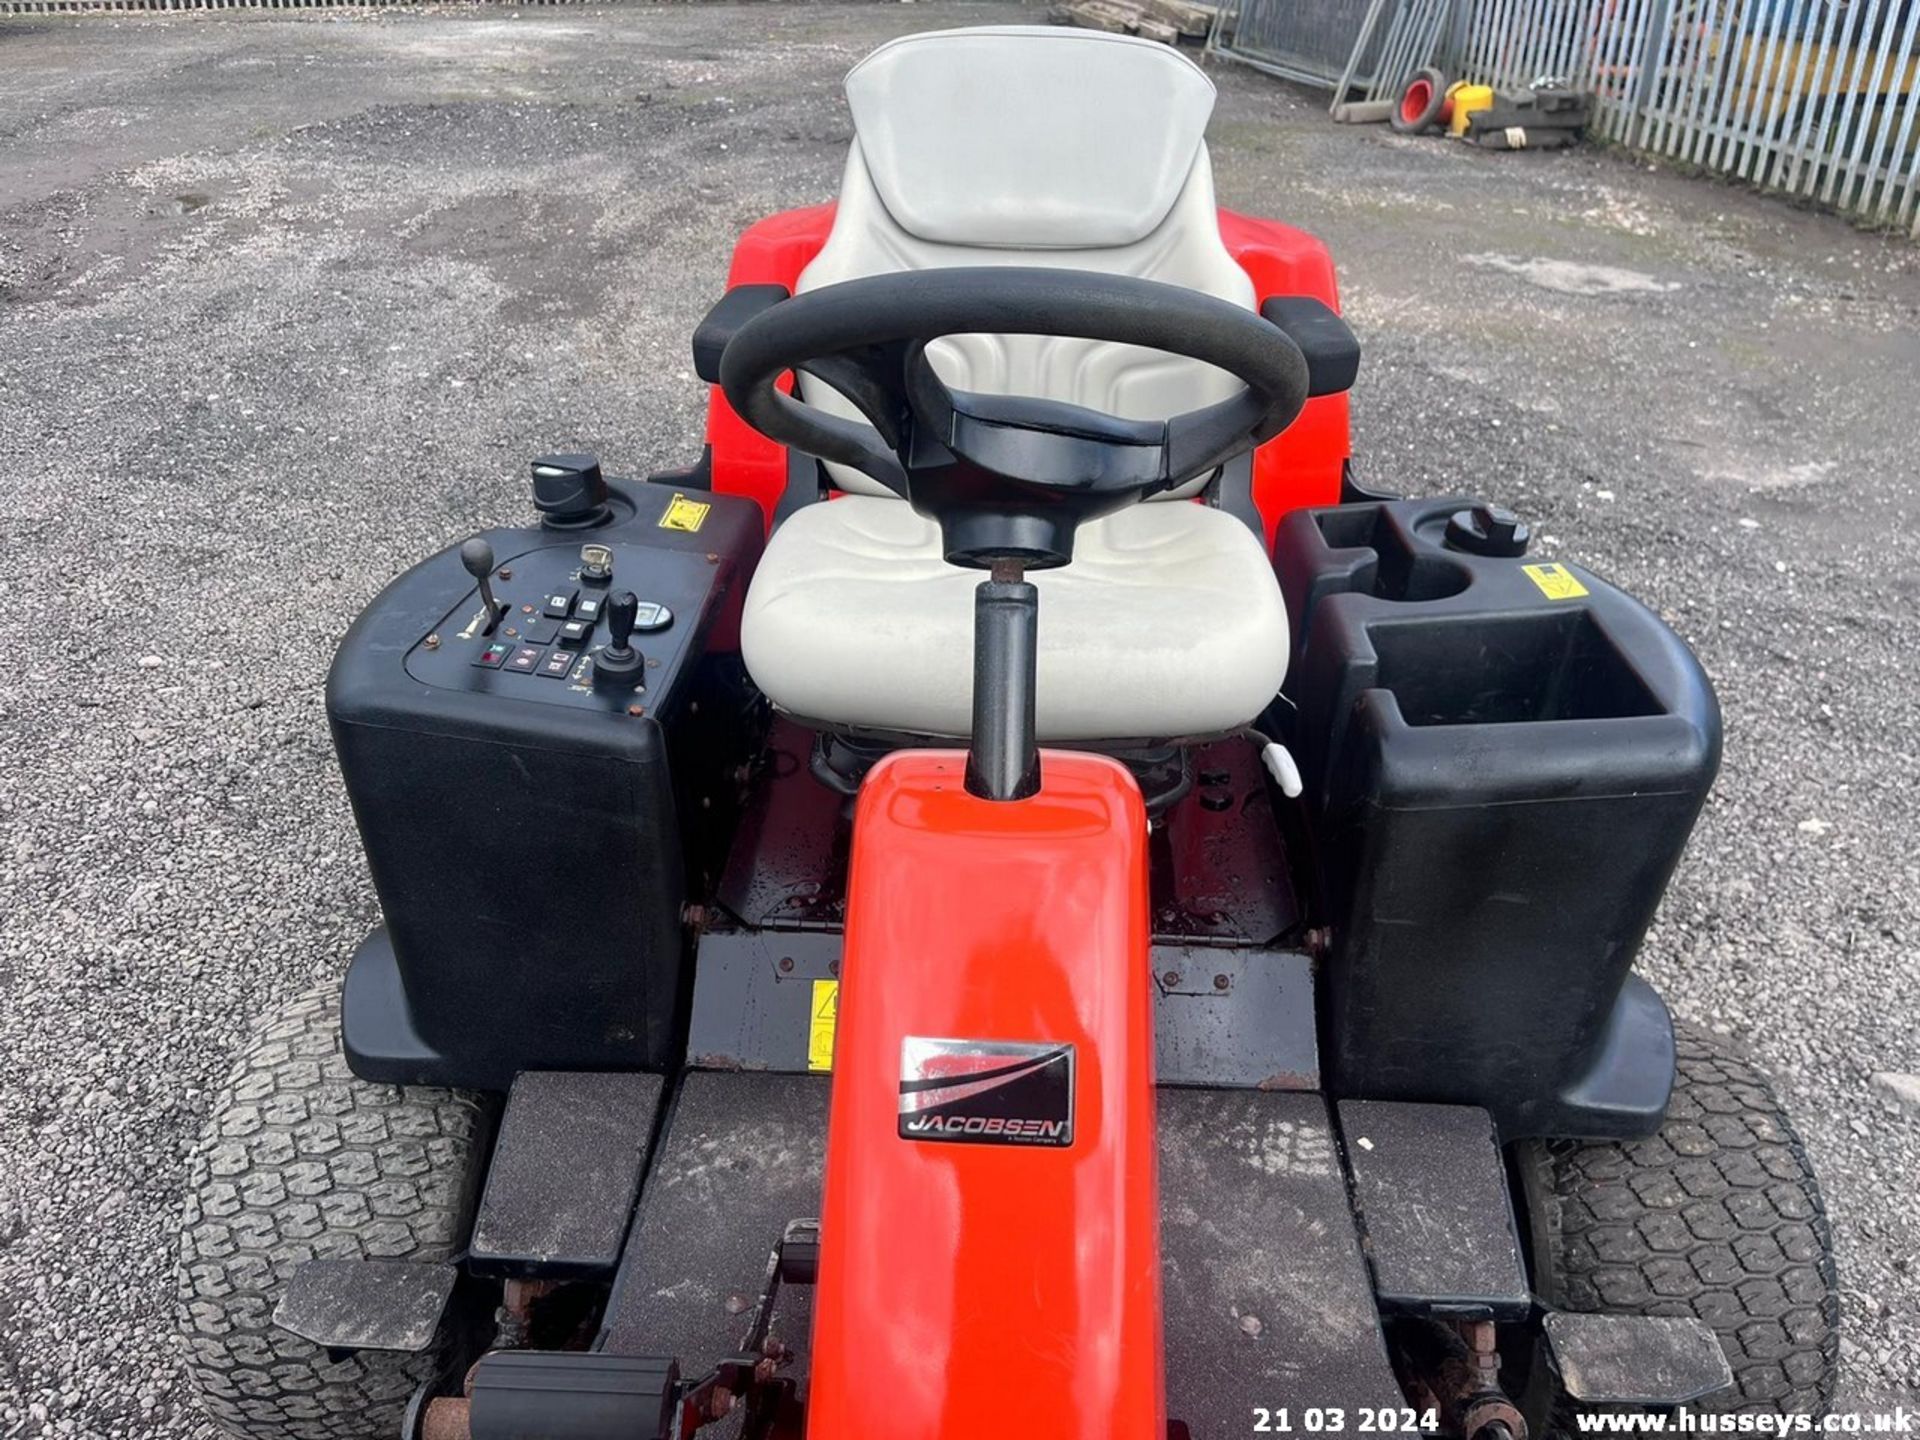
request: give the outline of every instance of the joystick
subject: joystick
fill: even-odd
[[[489,634],[505,613],[506,606],[498,600],[492,589],[491,576],[495,562],[494,550],[485,539],[476,537],[462,544],[460,555],[463,566],[477,581],[480,595],[488,615],[485,631]]]
[[[606,608],[611,641],[594,656],[594,679],[596,683],[609,684],[632,683],[644,669],[644,656],[630,643],[640,605],[637,596],[631,590],[622,590],[609,597]]]

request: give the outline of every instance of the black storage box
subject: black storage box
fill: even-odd
[[[1324,973],[1329,1087],[1341,1097],[1459,1102],[1488,1108],[1504,1135],[1630,1136],[1658,1128],[1672,1079],[1672,1026],[1658,995],[1628,971],[1718,768],[1721,722],[1709,683],[1686,645],[1647,608],[1578,566],[1459,550],[1447,543],[1448,520],[1473,502],[1451,499],[1351,505],[1288,515],[1277,538],[1276,562],[1293,624],[1295,654],[1285,692],[1295,707],[1292,737],[1314,822],[1332,948]]]
[[[497,558],[492,583],[507,612],[493,627],[456,549],[445,551],[397,578],[374,600],[340,645],[326,694],[335,747],[387,925],[356,954],[343,993],[345,1044],[354,1071],[371,1080],[504,1089],[521,1069],[666,1069],[679,1061],[688,959],[682,918],[691,871],[715,868],[755,705],[737,653],[740,604],[762,545],[762,515],[750,500],[615,481],[608,523],[578,530],[502,529],[484,532]],[[633,642],[646,658],[638,684],[593,685],[591,653],[607,640],[608,596],[630,588],[644,604]],[[610,582],[582,569],[582,546],[605,546],[613,562]]]

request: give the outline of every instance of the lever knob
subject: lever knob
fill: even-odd
[[[610,649],[627,649],[636,624],[639,604],[636,594],[630,590],[623,590],[610,597],[607,606],[609,631],[612,641]]]
[[[478,583],[480,595],[488,611],[487,630],[491,630],[504,613],[505,607],[494,594],[490,579],[495,563],[495,554],[491,545],[481,537],[475,537],[462,544],[460,555],[463,566]]]
[[[636,624],[639,605],[637,596],[630,590],[623,590],[610,596],[605,607],[611,640],[594,658],[594,677],[596,682],[608,684],[631,683],[644,668],[644,656],[629,643]]]

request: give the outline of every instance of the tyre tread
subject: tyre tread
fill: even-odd
[[[208,1415],[237,1440],[357,1440],[393,1433],[409,1396],[441,1364],[438,1350],[409,1356],[369,1352],[339,1358],[272,1325],[273,1310],[298,1264],[315,1258],[445,1261],[459,1252],[487,1117],[481,1097],[453,1090],[371,1084],[351,1075],[339,1044],[338,983],[333,982],[295,998],[258,1030],[215,1098],[207,1130],[190,1162],[177,1279],[176,1319],[185,1344],[186,1366]]]
[[[1628,1142],[1549,1141],[1522,1146],[1535,1226],[1545,1228],[1534,1244],[1543,1272],[1536,1282],[1547,1301],[1569,1311],[1695,1317],[1715,1329],[1734,1373],[1734,1386],[1694,1407],[1706,1411],[1824,1415],[1832,1403],[1839,1354],[1839,1296],[1825,1205],[1803,1145],[1763,1073],[1708,1031],[1676,1026],[1677,1076],[1665,1123],[1655,1136]]]

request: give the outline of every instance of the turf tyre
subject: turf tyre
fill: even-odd
[[[272,1325],[273,1312],[295,1268],[311,1258],[383,1258],[439,1262],[462,1249],[489,1126],[484,1098],[469,1092],[372,1084],[353,1077],[340,1048],[337,980],[293,1000],[261,1026],[239,1057],[214,1102],[207,1129],[190,1161],[177,1279],[177,1321],[184,1340],[186,1368],[207,1414],[235,1440],[370,1440],[395,1435],[409,1396],[446,1361],[446,1335],[422,1355],[363,1352],[339,1358]]]
[[[1550,1305],[1567,1311],[1696,1317],[1714,1328],[1734,1373],[1733,1386],[1694,1408],[1714,1412],[1825,1415],[1831,1405],[1838,1368],[1838,1287],[1824,1202],[1804,1147],[1765,1075],[1718,1036],[1678,1026],[1676,1082],[1664,1125],[1652,1138],[1622,1142],[1529,1141],[1515,1147],[1529,1229],[1535,1288]],[[1535,1434],[1572,1435],[1580,1409],[1560,1388],[1546,1363],[1535,1363],[1528,1407]]]

